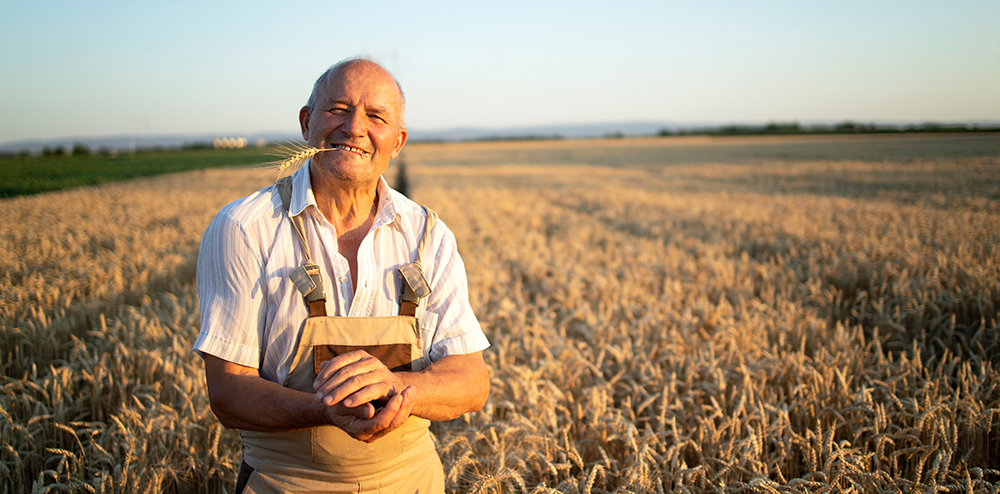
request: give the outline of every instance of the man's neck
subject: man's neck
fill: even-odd
[[[349,233],[373,219],[376,213],[378,184],[377,180],[367,183],[356,183],[337,180],[332,177],[323,177],[311,174],[311,185],[318,209],[328,222],[335,227],[339,236]]]
[[[318,209],[331,225],[335,226],[338,236],[351,232],[366,223],[370,223],[376,214],[377,192],[377,186],[373,186],[366,189],[342,189],[324,190],[322,186],[313,188]]]
[[[327,180],[311,175],[311,183],[317,206],[320,212],[335,229],[337,233],[337,250],[347,260],[352,280],[352,285],[356,290],[358,282],[358,251],[362,242],[372,226],[377,212],[378,190],[378,181],[368,184],[347,183]]]

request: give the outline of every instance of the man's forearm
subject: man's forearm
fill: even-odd
[[[290,389],[260,377],[254,369],[239,366],[210,355],[205,355],[205,364],[212,410],[224,426],[229,428],[268,432],[275,432],[299,429],[328,424],[324,411],[325,405],[316,400],[314,395]]]
[[[464,355],[454,355],[443,358],[418,372],[403,372],[395,373],[402,382],[404,387],[412,385],[419,391],[418,398],[413,407],[411,414],[434,421],[452,420],[463,414],[481,409],[488,397],[490,384],[488,370],[480,352]]]

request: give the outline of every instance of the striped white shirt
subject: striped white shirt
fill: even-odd
[[[281,384],[289,373],[294,350],[309,310],[288,275],[303,262],[303,255],[276,188],[271,185],[224,207],[214,218],[202,238],[197,265],[197,283],[201,312],[201,330],[193,349],[242,365],[257,368],[264,378]],[[378,183],[378,203],[375,221],[358,250],[358,287],[354,291],[347,260],[338,251],[336,230],[318,210],[310,181],[308,162],[294,174],[290,213],[302,213],[313,261],[322,269],[327,311],[331,316],[369,317],[398,315],[402,281],[397,268],[416,259],[416,250],[424,228],[426,214],[420,206],[388,187],[383,178]],[[457,251],[454,234],[439,220],[431,232],[422,262],[425,276],[433,292],[418,307],[425,365],[448,355],[474,353],[490,346],[470,306],[464,263]]]

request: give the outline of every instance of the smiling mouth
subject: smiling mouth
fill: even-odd
[[[354,147],[344,144],[333,144],[330,149],[347,151],[348,152],[354,153],[359,155],[364,156],[368,154],[368,152],[362,149]]]

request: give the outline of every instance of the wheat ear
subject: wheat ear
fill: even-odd
[[[318,148],[291,142],[287,144],[278,146],[278,152],[274,154],[283,158],[279,160],[264,163],[260,166],[263,166],[274,169],[279,176],[287,169],[294,166],[298,166],[306,160],[321,152],[333,150],[329,148]]]

